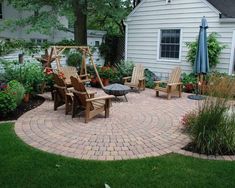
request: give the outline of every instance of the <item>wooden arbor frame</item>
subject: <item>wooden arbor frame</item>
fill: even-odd
[[[104,88],[103,84],[100,77],[95,64],[94,61],[94,59],[90,49],[88,46],[52,46],[51,49],[51,51],[49,59],[55,59],[57,68],[59,70],[61,70],[61,63],[60,61],[62,53],[67,49],[74,49],[81,52],[82,54],[82,61],[80,73],[80,79],[84,81],[85,80],[89,80],[87,72],[86,63],[86,58],[89,57],[90,61],[90,63],[94,68],[96,75],[99,81],[102,88]]]

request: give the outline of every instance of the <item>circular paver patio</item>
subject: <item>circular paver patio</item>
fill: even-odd
[[[178,151],[189,142],[188,137],[181,132],[181,125],[180,121],[184,114],[196,108],[198,102],[188,99],[184,93],[182,98],[173,98],[167,101],[165,97],[160,98],[156,98],[153,90],[147,89],[140,93],[131,92],[127,96],[129,102],[112,103],[112,105],[109,118],[105,119],[103,115],[97,116],[85,125],[83,115],[71,119],[71,115],[64,115],[64,106],[60,107],[57,111],[53,111],[53,101],[47,100],[39,107],[26,113],[18,119],[15,125],[16,134],[25,142],[30,145],[37,148],[48,152],[81,159],[108,160],[115,160],[140,158],[165,154]],[[98,90],[99,95],[102,91]]]

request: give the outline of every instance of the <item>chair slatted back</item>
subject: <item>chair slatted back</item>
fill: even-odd
[[[80,79],[81,78],[77,77],[71,76],[70,79],[71,79],[71,83],[73,87],[76,91],[81,92],[81,94],[77,93],[74,93],[74,95],[78,97],[80,102],[83,107],[86,107],[86,99],[89,99],[90,97],[84,85]],[[91,110],[95,109],[94,108],[93,104],[91,102],[90,107],[91,105]]]
[[[181,70],[181,68],[179,67],[177,67],[173,69],[169,77],[168,83],[176,83],[180,82]]]
[[[63,79],[58,76],[57,74],[53,74],[53,79],[55,84],[60,87],[66,87],[66,86]],[[65,99],[66,91],[66,90],[61,88],[57,88],[55,89],[59,92],[58,93],[62,99]]]
[[[71,66],[68,66],[64,67],[60,67],[59,71],[60,71],[64,74],[65,78],[65,82],[68,83],[70,83],[70,78],[71,76],[76,77],[78,77],[78,75],[76,67]]]
[[[131,81],[132,84],[138,85],[139,81],[139,79],[143,78],[144,76],[144,68],[141,64],[137,64],[133,69]]]

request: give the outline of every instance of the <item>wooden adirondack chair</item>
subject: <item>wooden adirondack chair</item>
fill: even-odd
[[[74,95],[74,99],[72,105],[72,117],[74,117],[77,105],[79,105],[85,109],[85,123],[89,122],[88,121],[88,120],[105,111],[105,118],[109,117],[109,111],[111,103],[111,99],[115,97],[111,95],[102,97],[94,97],[94,95],[87,92],[87,91],[84,85],[80,79],[81,78],[71,77],[71,82],[74,89],[72,91]]]
[[[73,95],[72,93],[68,91],[66,84],[65,84],[63,79],[61,78],[56,74],[54,74],[53,77],[55,83],[54,86],[53,94],[54,96],[54,110],[56,111],[58,107],[59,107],[65,104],[65,114],[67,114],[71,111],[72,103],[72,99]]]
[[[141,64],[137,64],[134,68],[132,74],[133,75],[129,77],[125,77],[123,78],[124,82],[124,85],[126,85],[130,87],[131,88],[137,88],[140,92],[141,88],[143,90],[145,90],[145,81],[144,72],[144,68]]]
[[[156,83],[155,91],[156,89],[156,96],[159,96],[159,91],[167,93],[167,99],[171,99],[172,92],[173,93],[177,92],[179,93],[179,97],[181,97],[182,85],[182,83],[180,81],[181,72],[181,68],[179,67],[175,67],[177,68],[173,69],[168,80],[169,81],[158,81],[154,82]],[[161,82],[162,84],[166,84],[166,87],[162,87],[160,86]]]
[[[61,73],[63,73],[64,77],[64,80],[65,84],[70,85],[71,85],[71,81],[70,78],[71,76],[78,77],[78,75],[76,67],[71,66],[67,66],[65,67],[60,67],[58,71]]]
[[[83,82],[87,82],[91,80],[87,77],[91,76],[88,74],[79,75],[76,67],[71,66],[67,66],[65,67],[61,67],[59,68],[59,72],[63,73],[65,78],[65,80],[64,80],[67,85],[71,85],[71,82],[70,77],[72,76],[78,78],[76,77],[80,77],[80,80]]]

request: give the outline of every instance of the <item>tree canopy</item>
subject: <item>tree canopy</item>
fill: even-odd
[[[11,28],[24,27],[28,26],[28,32],[33,32],[37,31],[43,34],[50,34],[56,29],[74,33],[74,38],[75,42],[81,45],[87,45],[87,28],[92,29],[105,30],[109,33],[114,34],[124,34],[124,26],[123,21],[133,8],[136,7],[140,0],[5,0],[15,8],[19,10],[29,12],[29,16],[17,20],[9,19],[4,21],[4,25],[3,29],[11,27]],[[67,27],[60,22],[60,18],[65,15],[69,20],[70,24],[73,28],[72,29]]]

